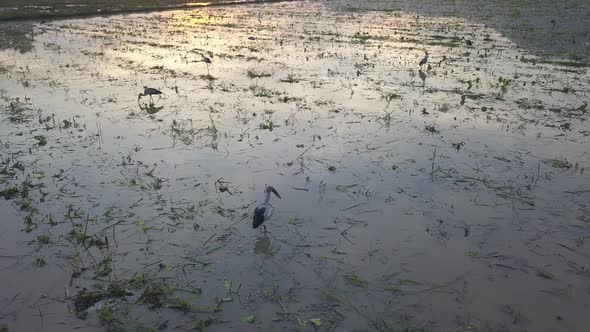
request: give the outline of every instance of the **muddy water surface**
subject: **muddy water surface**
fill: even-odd
[[[30,52],[6,50],[0,53],[1,178],[0,275],[0,324],[10,331],[117,330],[238,330],[429,331],[584,331],[589,321],[590,191],[588,140],[588,63],[571,58],[537,58],[496,30],[463,18],[412,15],[401,11],[342,12],[313,1],[63,20],[34,26]],[[275,185],[283,199],[271,199],[274,210],[266,236],[251,228],[252,211],[262,201],[265,183]],[[139,96],[145,85],[163,90],[162,97]],[[419,70],[425,49],[430,55],[428,64]],[[210,66],[201,61],[203,55],[213,59]]]

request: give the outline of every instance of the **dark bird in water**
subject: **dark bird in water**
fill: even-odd
[[[206,63],[207,64],[212,64],[212,62],[211,58],[208,57],[202,54],[201,55],[202,58],[201,61]]]
[[[425,56],[423,57],[419,63],[420,68],[421,67],[426,64],[427,64],[429,56],[428,52],[425,49],[424,53],[425,51]]]
[[[202,60],[201,58],[201,62],[204,62],[206,64],[207,68],[207,75],[211,75],[209,73],[209,65],[213,63],[212,62],[211,58],[208,57],[202,54],[201,53]]]
[[[160,95],[163,93],[159,90],[154,88],[150,88],[146,86],[144,86],[144,92],[139,94],[139,97],[145,96],[149,96],[150,97],[150,101],[152,101],[152,96],[155,95]]]
[[[265,234],[267,231],[266,225],[262,225],[266,220],[270,219],[273,209],[270,205],[271,192],[281,200],[281,197],[274,187],[270,186],[265,186],[265,198],[264,202],[255,208],[253,218],[253,228],[260,228]]]

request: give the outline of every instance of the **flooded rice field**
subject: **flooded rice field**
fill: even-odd
[[[590,321],[590,199],[588,103],[590,90],[589,63],[583,59],[539,57],[519,47],[503,33],[470,19],[395,11],[338,11],[317,1],[208,8],[53,21],[33,26],[27,51],[0,51],[0,309],[1,331],[153,331],[157,330],[258,331],[585,331]],[[252,228],[254,208],[264,200],[265,184],[274,186],[282,198],[271,198],[273,209],[266,234]],[[144,86],[162,90],[162,95],[144,96]],[[428,51],[427,64],[417,65]]]

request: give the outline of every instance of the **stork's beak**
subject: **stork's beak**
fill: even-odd
[[[282,198],[278,192],[273,188],[275,187],[270,187],[271,192],[273,192],[279,199],[283,199]]]

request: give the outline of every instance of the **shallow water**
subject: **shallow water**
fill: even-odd
[[[586,62],[534,57],[496,30],[465,19],[407,14],[403,12],[342,12],[316,3],[304,2],[64,20],[35,26],[31,52],[3,51],[0,55],[2,190],[14,188],[14,197],[0,201],[5,218],[0,229],[0,282],[0,323],[12,330],[114,329],[187,329],[207,325],[207,330],[313,330],[336,330],[514,331],[583,331],[588,322],[590,237],[587,110],[589,86]],[[271,199],[274,209],[266,237],[251,228],[253,207],[262,201],[264,184],[273,184],[284,199]],[[124,294],[106,296],[75,315],[76,298],[81,291],[128,281]],[[145,299],[146,290],[160,283],[166,286],[158,304]],[[163,90],[162,98],[137,97],[145,85]],[[430,66],[418,71],[424,48],[430,53]],[[208,69],[199,53],[213,58]]]

